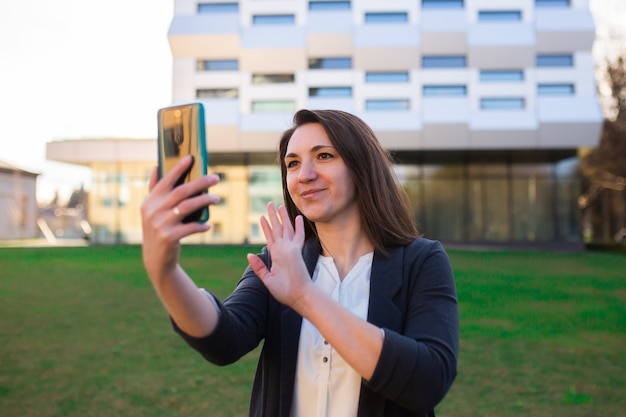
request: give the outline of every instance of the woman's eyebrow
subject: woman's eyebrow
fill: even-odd
[[[329,148],[333,149],[333,146],[329,145],[315,145],[317,146],[313,146],[310,150],[311,153],[316,152],[320,150],[325,148]],[[292,152],[285,155],[285,158],[293,158],[298,156],[297,154]]]

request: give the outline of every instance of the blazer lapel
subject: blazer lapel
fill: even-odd
[[[386,327],[393,330],[398,331],[402,330],[403,313],[393,300],[396,295],[402,288],[402,256],[403,252],[401,247],[390,248],[391,252],[391,258],[386,258],[377,253],[374,254],[372,269],[370,280],[370,290],[368,316],[368,321],[380,327]]]

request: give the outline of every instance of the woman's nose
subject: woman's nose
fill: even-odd
[[[299,172],[298,179],[299,181],[304,183],[309,182],[315,179],[316,175],[314,164],[310,162],[306,162],[302,161]]]

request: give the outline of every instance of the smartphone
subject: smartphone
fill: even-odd
[[[176,184],[178,186],[207,174],[208,160],[206,145],[204,114],[204,106],[200,103],[185,104],[158,109],[158,155],[159,179],[167,174],[179,160],[187,155],[193,155],[193,162],[189,170],[180,177]],[[209,218],[209,209],[206,205],[183,219],[183,223],[196,222],[206,222]]]

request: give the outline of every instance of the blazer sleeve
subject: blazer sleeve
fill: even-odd
[[[433,409],[444,398],[456,376],[459,339],[459,322],[457,297],[452,268],[445,250],[439,242],[419,239],[405,248],[403,259],[403,285],[394,301],[403,314],[402,329],[385,329],[385,336],[381,356],[372,378],[363,383],[369,388],[404,408],[425,414]]]
[[[215,297],[216,301],[221,312],[217,326],[213,333],[205,337],[195,338],[185,333],[172,321],[174,329],[188,344],[210,362],[221,366],[233,363],[258,346],[266,334],[267,316],[272,298],[269,292],[262,282],[248,265],[234,292],[222,302]],[[270,264],[269,252],[265,247],[260,255],[266,265]]]

